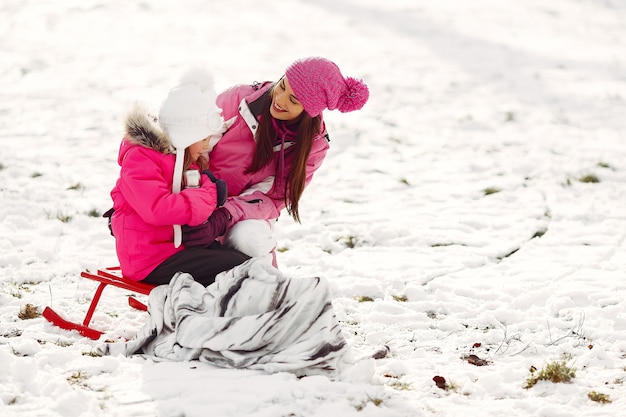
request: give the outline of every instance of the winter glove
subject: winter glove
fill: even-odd
[[[230,214],[226,208],[220,207],[212,213],[210,217],[202,225],[194,226],[182,225],[182,241],[186,248],[187,247],[209,246],[220,236],[224,234],[230,221]]]
[[[107,224],[110,231],[111,236],[115,236],[114,235],[112,227],[112,217],[115,210],[113,209],[115,208],[111,208],[105,212],[102,216],[104,218],[108,218]]]
[[[203,171],[203,174],[207,175],[212,182],[215,183],[217,191],[217,205],[218,207],[222,206],[225,202],[228,195],[227,185],[222,179],[217,179],[211,171],[207,169]]]

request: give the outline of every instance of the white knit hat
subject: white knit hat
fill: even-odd
[[[183,150],[188,146],[213,134],[222,133],[223,121],[220,110],[215,103],[217,95],[214,89],[213,77],[210,71],[202,67],[188,69],[182,76],[177,86],[170,90],[160,109],[158,118],[161,126],[168,134],[175,148]]]
[[[185,149],[194,143],[214,135],[220,135],[226,131],[226,126],[221,115],[222,110],[216,105],[217,94],[214,89],[213,77],[210,71],[203,67],[193,67],[183,73],[177,86],[170,90],[160,108],[158,118],[159,124],[166,132],[176,150],[176,159],[173,179],[172,192],[176,193],[180,192]],[[175,224],[175,246],[179,247],[182,239],[180,226]]]

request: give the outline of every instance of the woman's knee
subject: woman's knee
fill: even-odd
[[[265,256],[271,253],[276,246],[277,242],[274,234],[273,221],[265,220],[247,219],[249,220],[243,220],[233,225],[225,237],[224,244],[237,250],[249,256],[254,257]]]

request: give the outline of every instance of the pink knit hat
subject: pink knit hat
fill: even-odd
[[[369,90],[365,83],[361,80],[349,77],[344,78],[336,64],[327,59],[319,57],[310,57],[296,61],[287,68],[285,75],[296,97],[303,106],[306,112],[312,117],[319,115],[326,108],[332,110],[337,109],[342,112],[348,112],[361,109],[369,98]]]

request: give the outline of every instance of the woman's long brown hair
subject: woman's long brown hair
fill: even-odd
[[[315,135],[319,133],[321,122],[321,117],[311,117],[304,111],[293,124],[297,124],[297,133],[293,149],[296,154],[293,165],[289,167],[287,182],[284,186],[283,195],[287,210],[294,220],[300,223],[299,209],[299,201],[306,185],[306,168]],[[271,122],[270,106],[274,87],[272,87],[264,99],[261,116],[256,134],[256,144],[254,154],[250,166],[246,169],[246,173],[251,173],[259,171],[273,160],[274,154],[273,146],[276,142],[277,134],[274,129]],[[276,172],[274,187],[283,183]]]

